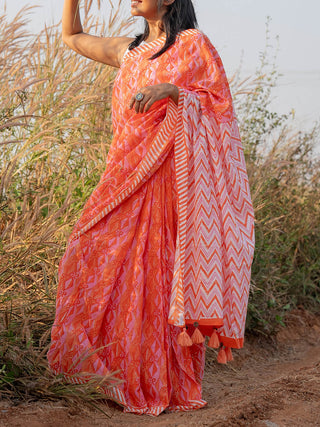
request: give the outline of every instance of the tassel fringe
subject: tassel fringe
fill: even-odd
[[[216,330],[214,330],[212,334],[208,343],[208,346],[212,348],[220,348],[217,358],[217,362],[220,363],[225,364],[230,361],[234,360],[231,349],[231,347],[223,346],[220,347],[221,344]],[[191,346],[194,344],[200,344],[206,341],[198,326],[198,324],[195,324],[195,329],[191,337],[189,335],[185,327],[179,335],[177,340],[178,344],[185,347],[187,346]]]
[[[191,337],[193,344],[200,344],[204,342],[205,340],[205,339],[200,330],[196,327]]]
[[[222,346],[218,354],[217,359],[218,363],[226,364],[227,363],[227,359],[225,350]]]
[[[226,357],[227,361],[231,361],[234,360],[231,349],[231,347],[226,347],[225,349]]]
[[[212,348],[219,348],[220,344],[218,335],[216,331],[214,330],[212,334],[208,343],[208,346]]]
[[[183,328],[183,330],[179,335],[177,341],[178,344],[182,346],[189,346],[193,345],[193,342],[186,330],[186,328]]]

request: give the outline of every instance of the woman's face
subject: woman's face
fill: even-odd
[[[142,16],[148,20],[156,20],[161,19],[166,10],[166,6],[161,3],[164,3],[160,0],[131,0],[131,14],[134,16]]]

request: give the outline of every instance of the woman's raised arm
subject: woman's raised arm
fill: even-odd
[[[133,39],[128,37],[102,37],[94,36],[84,33],[81,22],[79,8],[79,4],[80,0],[65,0],[64,4],[62,22],[62,36],[63,40],[67,45],[78,53],[88,58],[115,67],[120,67],[123,55],[128,46]]]

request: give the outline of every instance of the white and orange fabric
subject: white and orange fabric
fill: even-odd
[[[48,354],[49,366],[55,374],[63,374],[68,381],[81,382],[85,380],[78,373],[106,375],[111,371],[118,371],[123,383],[111,389],[101,389],[106,395],[124,406],[124,411],[157,415],[166,409],[170,411],[182,411],[200,408],[206,404],[202,397],[201,383],[204,370],[204,335],[210,336],[209,346],[220,348],[217,362],[224,363],[232,359],[231,348],[242,348],[243,344],[254,244],[254,218],[243,151],[229,87],[220,57],[206,36],[197,29],[180,32],[174,45],[157,59],[149,59],[164,43],[164,37],[150,43],[146,43],[126,53],[114,85],[113,100],[113,140],[108,156],[105,172],[86,204],[80,217],[71,234],[66,251],[60,263],[55,322],[52,327],[51,344]],[[179,106],[167,99],[155,103],[148,113],[138,114],[128,108],[130,99],[140,88],[169,81],[179,87]]]

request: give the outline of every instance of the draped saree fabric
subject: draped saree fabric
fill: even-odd
[[[48,353],[49,366],[55,374],[63,374],[68,381],[82,382],[92,374],[105,375],[116,370],[122,383],[114,388],[102,388],[102,392],[124,406],[124,411],[157,415],[164,410],[181,411],[196,409],[206,404],[201,395],[205,351],[203,339],[190,341],[191,333],[198,329],[203,336],[215,334],[222,349],[241,348],[243,344],[254,243],[254,218],[243,152],[229,87],[220,57],[206,36],[196,29],[180,32],[174,45],[157,59],[149,60],[163,45],[164,37],[141,45],[126,53],[115,81],[112,101],[114,138],[109,151],[105,171],[85,206],[70,236],[66,251],[60,263],[55,322],[51,334],[51,346]],[[137,114],[129,108],[130,98],[142,88],[161,83],[173,83],[179,88],[179,105],[168,98],[155,103],[147,113]],[[183,344],[182,335],[188,335],[189,342]]]

